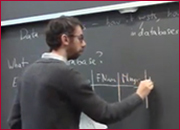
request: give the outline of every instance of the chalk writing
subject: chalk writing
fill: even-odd
[[[89,59],[80,59],[74,60],[70,60],[67,62],[69,66],[70,65],[80,65],[78,66],[85,65],[83,66],[91,65],[95,65],[93,66],[97,65],[97,64],[96,60],[92,58],[87,58]]]
[[[133,82],[131,83],[135,84],[138,80],[138,79],[133,78],[129,76],[129,73],[125,73],[127,74],[121,74],[121,77],[122,83],[126,84],[125,83]]]
[[[135,86],[135,84],[139,79],[140,78],[136,78],[130,77],[130,74],[129,73],[125,73],[119,74],[118,72],[116,78],[109,77],[107,74],[103,73],[94,73],[92,69],[91,71],[91,84],[94,91],[96,89],[94,88],[99,86],[106,87],[116,87],[118,92],[118,101],[121,101],[121,89],[126,88],[130,88],[135,89],[139,86]],[[151,79],[151,77],[147,75],[147,70],[144,70],[144,77],[142,78],[147,79]],[[148,98],[147,96],[145,100],[146,104],[146,108],[150,107],[149,106],[148,102]],[[130,83],[132,84],[129,84]]]
[[[126,23],[133,23],[135,21],[143,22],[150,21],[154,21],[156,23],[160,22],[162,17],[164,18],[165,17],[161,15],[166,15],[168,19],[169,18],[179,17],[179,10],[176,10],[168,8],[164,10],[163,13],[164,14],[158,13],[160,12],[156,13],[155,11],[150,11],[144,14],[139,14],[141,15],[136,16],[136,14],[122,14],[118,16],[120,17],[116,16],[114,17],[116,18],[113,18],[109,16],[106,17],[106,26],[111,27],[109,26],[113,26],[120,25]]]
[[[179,11],[172,11],[172,10],[168,8],[167,15],[167,17],[179,17]]]
[[[97,51],[96,54],[98,54],[98,57],[101,58],[103,56],[103,52],[101,51]],[[104,63],[102,62],[104,61],[100,60],[100,63]]]
[[[138,20],[141,21],[145,21],[156,20],[160,21],[158,19],[160,18],[158,18],[156,13],[151,12],[150,14],[149,14],[138,16]]]
[[[17,83],[18,77],[14,77],[12,83],[12,87],[17,87]]]
[[[20,40],[30,40],[36,38],[40,37],[39,36],[38,32],[35,31],[35,29],[32,29],[31,31],[25,28],[24,28],[20,30]]]
[[[129,14],[126,18],[126,22],[125,20],[126,23],[133,22],[135,19],[132,14]]]
[[[115,25],[120,25],[121,24],[121,20],[110,20],[108,16],[106,19],[106,25],[109,27]]]
[[[18,62],[16,58],[12,58],[14,59],[11,61],[9,59],[7,60],[8,68],[11,69],[19,69],[23,68],[30,63],[24,60],[26,59],[23,57],[22,57],[21,61]]]
[[[130,34],[130,36],[145,37],[156,36],[160,36],[175,35],[179,35],[179,28],[177,29],[173,28],[169,28],[163,29],[159,26],[155,27],[151,27],[150,29],[146,29],[143,27],[144,23],[141,23],[139,27],[138,31],[132,31]]]
[[[139,80],[139,78],[135,78],[130,76],[129,73],[122,73],[121,76],[121,83],[125,84],[128,83],[136,84]],[[150,75],[148,78],[147,71],[148,70],[144,70],[144,77],[142,78],[147,79],[151,79]]]
[[[101,51],[96,51],[96,54],[98,58],[95,59],[95,58],[90,57],[86,59],[80,59],[74,60],[70,60],[66,63],[69,65],[82,66],[86,66],[90,65],[95,66],[99,64],[103,64],[103,62],[100,58],[103,56],[103,52]]]
[[[110,82],[116,83],[117,82],[116,79],[108,77],[108,75],[106,74],[101,73],[97,73],[96,76],[96,80],[97,82],[101,82],[102,83],[107,82],[112,83]]]

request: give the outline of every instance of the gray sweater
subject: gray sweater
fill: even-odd
[[[88,81],[77,71],[72,68],[61,61],[53,59],[40,59],[26,68],[21,77],[18,84],[18,87],[16,96],[8,122],[11,129],[13,128],[26,129],[78,129],[79,125],[80,113],[83,112],[91,118],[96,121],[104,124],[108,124],[113,123],[119,121],[127,116],[137,108],[142,103],[142,99],[136,94],[134,94],[125,99],[121,102],[112,103],[108,103],[101,98],[96,94],[94,92]]]

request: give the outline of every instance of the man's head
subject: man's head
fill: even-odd
[[[85,41],[84,40],[83,30],[83,26],[81,22],[76,18],[72,17],[68,17],[62,16],[62,17],[52,20],[49,23],[46,30],[46,41],[51,51],[55,50],[56,51],[62,50],[65,52],[68,59],[74,59],[78,58],[83,51],[86,45]]]

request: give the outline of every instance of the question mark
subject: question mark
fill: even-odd
[[[95,53],[99,55],[100,58],[103,54],[103,52],[99,51],[98,51]],[[103,63],[103,61],[100,61],[100,63]]]

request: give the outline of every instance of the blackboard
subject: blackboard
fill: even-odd
[[[2,1],[1,4],[1,20],[8,20],[20,18],[35,16],[40,15],[49,14],[53,13],[69,11],[82,9],[96,7],[110,5],[124,3],[131,2],[133,1]]]
[[[143,104],[128,117],[122,121],[109,125],[109,128],[121,129],[125,129],[129,128],[134,129],[171,129],[179,129],[179,3],[168,4],[141,8],[135,13],[129,14],[121,14],[117,11],[102,13],[79,17],[86,28],[84,32],[86,37],[87,47],[83,55],[75,61],[69,61],[69,64],[77,69],[84,74],[91,83],[96,93],[109,102],[121,101],[126,97],[135,92],[137,87],[133,85],[136,80],[140,78],[142,79],[151,78],[155,84],[155,88],[151,94]],[[49,51],[44,39],[44,28],[48,21],[44,21],[44,22],[24,24],[16,26],[6,27],[2,28],[1,45],[1,117],[1,125],[2,129],[8,128],[6,121],[11,107],[15,92],[17,79],[26,66],[41,57],[42,52]]]

